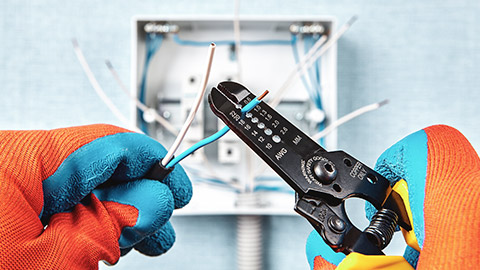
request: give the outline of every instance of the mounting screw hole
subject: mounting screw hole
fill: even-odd
[[[352,163],[350,159],[346,158],[343,160],[345,165],[349,167],[353,166],[352,165]]]
[[[378,180],[375,175],[369,173],[366,177],[369,182],[373,184],[375,184]]]
[[[327,163],[326,164],[325,162],[324,167],[328,172],[332,173],[334,170],[331,164]]]
[[[341,188],[338,184],[334,184],[333,187],[333,189],[337,192],[341,192],[342,189]]]

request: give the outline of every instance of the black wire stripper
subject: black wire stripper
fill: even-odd
[[[367,255],[383,255],[382,249],[388,245],[398,224],[409,232],[411,227],[404,204],[399,194],[392,189],[387,179],[348,154],[342,151],[328,152],[263,101],[248,113],[242,115],[241,108],[256,97],[246,87],[234,82],[222,82],[211,90],[208,99],[212,111],[239,137],[281,177],[296,191],[295,211],[307,219],[328,245],[335,251],[347,254],[355,252]],[[345,200],[351,197],[359,197],[369,202],[378,210],[369,226],[363,232],[355,227],[348,218],[345,209]]]

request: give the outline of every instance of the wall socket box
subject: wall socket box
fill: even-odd
[[[145,60],[146,48],[145,43],[147,31],[153,27],[160,31],[166,32],[158,50],[151,60],[147,73],[145,101],[146,105],[156,110],[176,127],[180,129],[196,95],[206,66],[208,46],[209,42],[218,42],[206,94],[221,81],[230,80],[239,82],[257,95],[268,89],[270,93],[265,100],[274,96],[296,64],[291,45],[268,44],[255,46],[242,45],[238,55],[235,47],[227,42],[234,40],[233,17],[220,17],[137,16],[132,19],[132,51],[131,90],[133,95],[138,96]],[[283,183],[274,172],[264,166],[262,161],[254,155],[248,153],[249,149],[230,131],[220,140],[198,151],[192,157],[188,157],[180,163],[186,170],[195,185],[195,195],[191,203],[178,213],[191,214],[234,214],[249,212],[267,214],[292,213],[293,193],[263,192],[261,197],[263,202],[250,209],[237,209],[235,202],[235,193],[227,188],[201,184],[209,181],[196,181],[200,179],[220,178],[241,188],[261,178],[271,178]],[[323,31],[328,35],[335,31],[335,19],[331,17],[250,17],[240,16],[240,37],[242,41],[277,40],[287,41],[291,39],[291,31]],[[314,108],[301,81],[297,80],[277,108],[282,115],[308,134],[312,134],[317,131],[308,120],[307,114]],[[320,66],[322,89],[321,93],[327,125],[337,119],[337,50],[335,44],[321,57]],[[211,135],[224,125],[210,110],[206,97],[182,145],[181,151],[205,137]],[[173,143],[174,137],[158,124],[149,124],[148,134],[159,141],[167,148]],[[323,140],[324,148],[335,149],[337,144],[337,134],[335,130]],[[176,32],[178,38],[184,41],[205,42],[205,46],[189,43],[180,44],[175,40],[172,31]],[[131,122],[137,124],[137,111],[132,101],[131,114]],[[297,41],[301,57],[303,53],[303,41],[300,34]],[[240,59],[241,66],[237,65],[236,56]]]

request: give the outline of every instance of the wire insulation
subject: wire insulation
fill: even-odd
[[[189,155],[193,153],[200,148],[205,146],[217,140],[226,134],[230,129],[228,126],[224,126],[221,130],[218,131],[214,134],[198,142],[183,152],[178,156],[169,161],[165,168],[169,168],[175,166],[179,162]],[[241,109],[242,114],[246,114],[248,112],[261,102],[261,98],[265,97],[265,93],[260,96],[260,97],[256,98],[251,101]],[[268,91],[265,92],[268,93]]]
[[[291,85],[295,80],[297,75],[301,77],[305,72],[304,67],[309,59],[314,55],[316,50],[317,50],[325,43],[327,39],[326,35],[322,35],[322,36],[312,47],[307,53],[294,68],[289,74],[287,78],[278,91],[270,103],[269,101],[270,106],[275,107],[279,104],[285,93]]]
[[[139,94],[139,99],[141,103],[145,104],[147,79],[148,71],[151,60],[158,50],[162,43],[164,38],[163,34],[150,33],[146,33],[145,41],[146,51],[145,60],[142,75]],[[148,131],[147,123],[143,120],[143,113],[140,109],[138,112],[139,117],[138,118],[141,128],[146,134]]]
[[[241,40],[240,43],[243,46],[273,46],[277,45],[282,46],[288,46],[292,44],[292,40],[272,39],[274,40]],[[178,34],[173,34],[173,41],[178,44],[184,46],[193,46],[204,47],[208,46],[212,43],[208,41],[187,40],[180,38]],[[213,42],[218,46],[230,46],[235,45],[235,40],[218,40]]]
[[[345,32],[349,29],[352,24],[356,21],[357,17],[353,16],[349,21],[342,26],[335,34],[326,41],[323,37],[318,40],[312,48],[302,60],[292,71],[287,78],[284,83],[279,89],[273,99],[269,102],[268,102],[271,107],[275,107],[279,104],[282,99],[284,94],[295,81],[297,77],[305,73],[310,66],[321,56],[332,47]],[[321,49],[317,50],[322,45]]]
[[[94,89],[97,94],[106,105],[109,109],[116,117],[119,120],[132,130],[142,133],[142,131],[136,127],[130,124],[128,120],[120,111],[114,104],[112,101],[104,91],[98,82],[89,65],[76,39],[72,39],[72,42],[76,56],[80,64],[90,83]]]
[[[131,95],[127,88],[116,71],[112,64],[109,60],[105,60],[105,62],[108,68],[112,75],[115,79],[122,90],[130,99],[132,101],[135,103],[136,107],[144,113],[148,111],[148,112],[152,112],[154,117],[155,121],[161,125],[168,131],[173,135],[176,136],[178,132],[178,130],[167,120],[158,114],[156,110],[148,107],[137,98],[135,96]]]
[[[175,140],[172,146],[169,150],[167,154],[162,161],[162,165],[165,166],[169,163],[178,148],[190,126],[194,119],[196,113],[203,99],[209,77],[216,45],[213,43],[211,43],[208,53],[208,59],[206,71],[201,83],[200,88],[195,101],[183,126]]]
[[[311,136],[313,140],[317,140],[327,135],[334,130],[340,126],[353,119],[365,113],[375,110],[388,103],[388,99],[380,102],[371,104],[360,108],[338,119],[323,130],[315,135]]]

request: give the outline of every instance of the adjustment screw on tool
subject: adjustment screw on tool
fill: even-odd
[[[328,225],[333,231],[337,233],[341,233],[345,230],[346,226],[344,222],[339,218],[335,216],[331,216],[328,220]]]
[[[335,179],[337,175],[337,171],[334,165],[329,161],[322,161],[324,160],[317,162],[314,166],[313,170],[315,175],[322,184],[328,184],[332,183]]]

